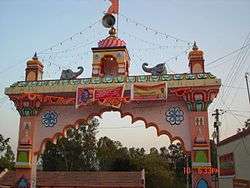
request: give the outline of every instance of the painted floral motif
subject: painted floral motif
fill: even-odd
[[[53,127],[57,122],[57,118],[58,116],[56,112],[52,111],[49,111],[45,113],[44,114],[42,117],[42,124],[46,127]]]
[[[172,125],[180,125],[180,124],[184,119],[184,112],[179,108],[181,107],[171,107],[171,109],[170,107],[166,113],[165,112],[166,117],[166,121],[167,121]]]

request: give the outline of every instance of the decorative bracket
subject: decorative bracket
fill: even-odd
[[[75,104],[75,97],[61,96],[51,96],[39,94],[25,93],[24,93],[20,95],[10,95],[10,99],[15,103],[16,108],[21,116],[36,116],[41,109],[42,106],[45,105],[67,105],[71,104],[71,105]]]
[[[183,99],[186,103],[187,107],[189,111],[205,111],[209,108],[208,107],[216,97],[219,91],[219,86],[215,86],[213,87],[195,87],[197,88],[186,87],[170,89],[170,93],[175,95],[175,96],[183,98]]]

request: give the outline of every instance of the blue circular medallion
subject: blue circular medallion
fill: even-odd
[[[165,112],[166,117],[166,121],[167,121],[172,125],[180,125],[181,123],[184,119],[184,112],[179,108],[181,107],[171,107],[171,109],[170,107],[166,113]]]
[[[42,119],[42,124],[46,127],[54,127],[52,126],[56,125],[57,121],[57,117],[58,117],[57,113],[53,111],[48,111],[44,113],[41,119]]]

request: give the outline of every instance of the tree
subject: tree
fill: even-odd
[[[70,129],[67,134],[67,138],[59,138],[56,144],[48,143],[42,158],[43,170],[82,170],[119,171],[138,171],[145,170],[146,186],[148,188],[172,188],[170,187],[180,188],[185,187],[185,177],[183,174],[183,168],[185,165],[185,156],[180,144],[171,144],[168,148],[164,147],[159,150],[155,148],[150,148],[150,153],[146,153],[143,148],[129,148],[125,147],[118,141],[114,141],[107,137],[103,137],[96,141],[97,123],[91,123],[86,125],[82,125],[79,129]]]
[[[129,148],[123,147],[121,143],[110,139],[107,137],[103,137],[98,140],[97,146],[97,157],[99,164],[100,170],[106,170],[117,171],[115,170],[124,171],[138,171],[145,170],[146,182],[146,188],[170,188],[172,187],[181,188],[185,186],[185,181],[179,181],[180,177],[176,177],[176,165],[179,170],[178,164],[175,164],[179,159],[183,153],[179,145],[174,145],[170,147],[171,151],[164,147],[159,151],[155,148],[151,148],[148,155],[143,148]],[[174,162],[174,168],[171,168],[172,162],[170,161]],[[172,159],[176,156],[175,160]],[[180,170],[183,172],[183,169]]]
[[[12,150],[10,145],[9,144],[10,138],[4,139],[4,138],[0,133],[0,171],[4,170],[5,168],[9,169],[13,169],[15,164],[15,159],[14,154]]]
[[[130,164],[131,168],[132,169],[136,171],[139,171],[143,169],[144,169],[144,162],[142,161],[145,161],[146,157],[145,149],[143,148],[133,148],[135,147],[129,149]]]
[[[130,164],[129,156],[129,152],[127,148],[126,147],[122,147],[122,145],[120,142],[111,140],[107,137],[104,137],[100,138],[97,144],[97,157],[99,165],[99,169],[102,170],[122,171],[127,171],[131,169]]]
[[[44,170],[52,171],[59,170],[73,171],[88,170],[94,170],[97,168],[96,151],[97,147],[96,146],[96,138],[97,128],[99,124],[98,119],[93,119],[86,124],[80,125],[78,129],[72,128],[67,131],[67,138],[62,137],[58,139],[56,144],[50,143],[52,142],[47,143],[46,148],[44,152],[41,157],[41,162]]]
[[[175,144],[172,144],[168,147],[169,151],[169,157],[171,165],[172,170],[175,172],[175,177],[184,182],[186,181],[186,179],[183,168],[186,167],[186,157],[187,157],[181,147],[181,144],[179,143]]]

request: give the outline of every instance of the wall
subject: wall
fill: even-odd
[[[244,136],[244,135],[240,137],[236,140],[230,142],[223,145],[220,145],[218,149],[218,156],[232,152],[234,156],[235,166],[235,176],[226,178],[227,177],[219,177],[219,182],[220,188],[233,188],[233,179],[234,177],[238,179],[244,179],[250,181],[250,134],[249,134]]]
[[[191,143],[189,121],[188,117],[189,113],[184,103],[185,102],[169,102],[160,104],[154,104],[158,102],[153,102],[150,104],[146,104],[130,103],[126,105],[121,107],[121,110],[125,115],[132,114],[134,120],[143,120],[147,122],[149,127],[152,124],[157,127],[157,134],[168,134],[168,136],[171,136],[170,140],[173,140],[177,138],[181,138],[183,142],[184,146],[187,151],[191,151]],[[100,111],[101,112],[104,107],[94,105],[83,107],[77,109],[73,106],[62,106],[44,107],[41,111],[36,118],[36,129],[34,137],[35,137],[35,151],[40,151],[41,145],[45,138],[51,138],[55,137],[57,133],[63,133],[63,129],[69,125],[77,124],[76,122],[77,120],[87,118],[90,114],[101,115]],[[166,121],[166,114],[170,108],[177,106],[183,111],[184,118],[179,125],[170,125],[170,123]],[[49,111],[57,112],[57,123],[52,127],[46,127],[41,124],[42,118],[44,114]]]

